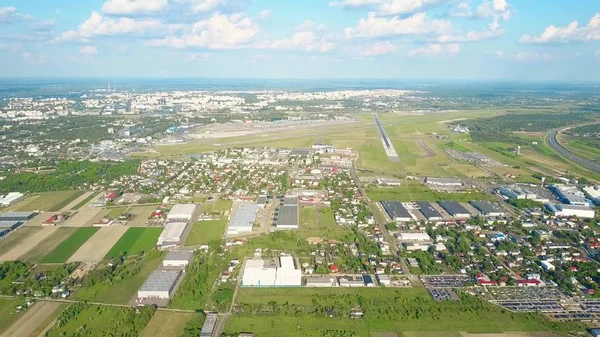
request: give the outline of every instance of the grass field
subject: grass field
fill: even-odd
[[[486,200],[493,201],[494,199],[490,196],[482,192],[474,191],[467,193],[451,193],[439,192],[432,190],[425,186],[421,185],[409,185],[396,188],[385,188],[371,187],[366,189],[367,196],[374,201],[391,200],[395,200],[403,202],[418,201],[428,201],[432,202],[446,200],[450,201],[465,202],[475,200]]]
[[[125,233],[110,250],[105,257],[106,260],[118,256],[124,252],[128,255],[133,255],[138,254],[143,251],[146,251],[153,248],[156,244],[158,238],[163,229],[162,227],[133,227],[128,229]]]
[[[84,228],[79,228],[67,238],[63,241],[54,249],[45,256],[42,260],[42,262],[47,263],[63,263],[67,261],[85,242],[97,232],[101,228],[95,227],[82,227]]]
[[[355,331],[359,336],[368,336],[369,332],[392,331],[399,334],[403,331],[433,331],[502,332],[507,330],[518,331],[547,331],[551,329],[580,329],[584,326],[577,324],[555,324],[538,314],[515,314],[474,298],[466,296],[459,302],[437,302],[430,298],[424,288],[409,288],[399,289],[387,288],[371,289],[367,288],[355,289],[282,288],[258,289],[241,288],[238,293],[237,304],[243,306],[248,316],[233,317],[226,327],[227,332],[249,331],[242,329],[243,324],[253,325],[253,331],[262,336],[320,336],[324,334],[323,329],[333,327],[337,330]],[[337,318],[321,321],[321,316],[311,313],[333,307]],[[356,306],[360,306],[365,315],[363,319],[346,319],[348,312]],[[260,315],[265,309],[269,312],[268,316]]]
[[[42,261],[46,256],[60,245],[64,241],[79,230],[77,228],[69,227],[65,227],[63,228],[58,228],[57,231],[34,248],[21,257],[22,260],[36,262]]]
[[[44,229],[41,227],[23,227],[11,233],[6,237],[0,240],[0,256],[8,252],[21,243],[25,241],[29,237],[33,236]]]
[[[302,206],[300,210],[300,233],[305,237],[320,237],[333,240],[339,240],[346,230],[346,227],[337,224],[334,217],[333,210],[328,207],[320,207],[320,208],[309,206]]]
[[[140,337],[144,337],[181,336],[186,324],[194,315],[193,313],[181,313],[161,311],[157,311],[152,318],[149,323],[143,331]]]
[[[227,220],[223,219],[221,220],[199,221],[193,224],[190,232],[186,240],[185,245],[188,246],[193,246],[198,245],[207,244],[214,241],[220,241],[227,225]]]
[[[78,210],[82,207],[84,206],[93,199],[100,193],[98,192],[94,192],[88,196],[83,200],[73,207],[73,210]]]
[[[81,196],[86,192],[82,191],[72,191],[71,195],[66,196],[63,198],[57,203],[48,209],[48,211],[59,211],[66,206]]]
[[[232,201],[227,199],[219,199],[215,204],[213,208],[213,212],[221,212],[221,214],[224,214],[226,212],[231,210],[232,205]]]
[[[144,258],[142,263],[137,266],[139,269],[134,275],[130,275],[123,279],[115,280],[111,283],[99,283],[89,287],[79,288],[74,295],[75,300],[94,302],[121,304],[128,304],[133,298],[148,276],[157,268],[162,264],[162,254],[157,254],[151,258]]]
[[[118,207],[116,208],[111,208],[109,213],[107,215],[108,218],[115,219],[121,215],[127,208],[128,207]]]
[[[0,298],[0,335],[10,327],[12,323],[14,323],[23,313],[16,313],[15,308],[19,305],[25,304],[22,299],[8,298]]]
[[[83,308],[71,317],[65,318],[65,323],[56,326],[45,335],[49,337],[68,336],[138,336],[151,319],[151,315],[145,314],[136,314],[135,309],[131,308],[112,307],[102,306],[89,306],[81,304],[77,304],[66,310],[70,311],[74,308]]]
[[[55,192],[47,192],[34,194],[29,196],[23,200],[8,208],[6,210],[15,211],[33,211],[37,210],[42,211],[57,211],[71,202],[84,193],[83,191],[57,191]]]

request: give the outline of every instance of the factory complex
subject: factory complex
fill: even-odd
[[[293,256],[281,256],[278,258],[269,260],[256,258],[247,260],[243,270],[243,274],[241,286],[248,287],[273,287],[275,286],[288,287],[302,286],[302,274],[301,270],[295,267]]]
[[[167,222],[157,241],[157,245],[161,248],[168,248],[182,245],[184,242],[184,238],[193,219],[197,210],[197,206],[194,204],[175,204],[166,216]]]

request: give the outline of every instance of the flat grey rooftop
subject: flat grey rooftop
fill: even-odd
[[[175,251],[169,251],[164,259],[164,260],[173,261],[191,261],[191,260],[194,256],[194,252],[190,250],[179,250]]]
[[[170,291],[176,282],[181,272],[182,271],[158,270],[154,270],[150,275],[139,290],[142,291]]]

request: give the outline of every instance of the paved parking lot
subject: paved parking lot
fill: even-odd
[[[472,280],[467,275],[421,275],[420,278],[422,282],[426,288],[452,288],[463,287]]]
[[[564,301],[568,298],[555,287],[489,287],[475,292],[485,299],[491,301]]]
[[[460,299],[458,295],[452,290],[447,288],[429,288],[428,291],[432,298],[437,301],[460,301]]]

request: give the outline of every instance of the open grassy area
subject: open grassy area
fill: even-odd
[[[367,196],[374,201],[391,200],[395,200],[403,202],[418,201],[428,201],[433,202],[445,200],[451,201],[464,202],[475,200],[488,200],[493,201],[493,199],[490,195],[477,191],[473,191],[466,193],[447,193],[434,191],[423,185],[409,185],[396,188],[385,188],[371,187],[366,189]]]
[[[222,214],[226,212],[231,210],[232,205],[232,201],[227,199],[219,199],[215,204],[213,208],[213,212],[221,212]]]
[[[11,298],[0,298],[0,335],[9,328],[11,324],[15,322],[23,313],[16,313],[15,308],[19,305],[23,305],[24,301],[21,299]]]
[[[198,245],[207,244],[214,241],[219,241],[222,239],[225,229],[227,225],[227,220],[223,219],[219,220],[199,221],[194,223],[186,240],[185,245],[188,246],[193,246]]]
[[[154,247],[160,234],[164,228],[160,227],[133,227],[128,229],[125,233],[116,243],[106,255],[104,259],[108,259],[119,256],[122,253],[126,253],[126,255],[133,255],[138,254],[143,251],[146,251]]]
[[[42,261],[44,258],[64,241],[76,232],[78,231],[78,228],[70,227],[64,227],[59,229],[31,250],[27,252],[24,256],[19,258],[26,261],[30,261],[37,262]]]
[[[59,202],[48,208],[48,211],[59,211],[66,206],[81,196],[86,192],[82,191],[73,191],[70,195],[66,196],[59,201]]]
[[[42,211],[57,211],[71,202],[84,193],[83,191],[58,191],[54,192],[48,192],[32,194],[23,200],[6,209],[12,211],[33,211],[37,210]]]
[[[195,315],[192,313],[184,313],[161,311],[157,311],[139,337],[150,337],[173,336],[177,337],[182,335],[182,334],[187,322]]]
[[[244,307],[244,315],[235,316],[227,323],[226,331],[231,332],[247,331],[260,333],[260,336],[322,336],[329,327],[336,327],[335,330],[355,331],[358,336],[368,336],[369,332],[392,331],[399,334],[403,331],[435,331],[502,332],[508,330],[515,331],[582,330],[584,325],[576,323],[552,323],[540,314],[514,314],[465,294],[460,302],[437,302],[431,299],[424,288],[409,288],[399,289],[387,288],[371,289],[367,288],[355,289],[281,288],[259,289],[241,288],[238,294],[237,304]],[[348,319],[349,311],[358,306],[365,314],[363,319]],[[335,318],[325,318],[325,308],[333,308]],[[252,327],[242,331],[242,323]]]
[[[73,210],[77,210],[84,206],[85,205],[93,199],[100,193],[98,192],[94,192],[89,195],[83,200],[73,207]]]
[[[333,210],[329,207],[324,207],[302,206],[300,210],[300,233],[305,237],[320,237],[333,240],[339,240],[346,230],[346,227],[337,224],[334,217]]]
[[[141,314],[136,314],[136,310],[132,308],[113,307],[101,306],[90,306],[82,304],[74,304],[59,315],[57,324],[45,335],[49,337],[68,336],[91,336],[95,337],[108,336],[138,336],[152,318],[153,309],[149,308],[143,308]]]
[[[163,258],[162,254],[155,254],[150,257],[145,257],[140,264],[136,266],[136,271],[134,275],[129,275],[123,279],[113,280],[113,282],[104,282],[96,284],[92,286],[80,288],[75,292],[74,297],[76,300],[94,302],[122,304],[128,304],[136,294],[138,290],[153,270],[160,266]]]
[[[67,261],[85,242],[97,232],[101,228],[95,227],[85,227],[81,228],[78,228],[77,231],[72,234],[62,242],[42,259],[42,262],[47,263],[63,263]]]
[[[121,215],[127,208],[128,207],[119,207],[115,208],[111,208],[109,213],[108,213],[106,217],[113,219],[115,219]]]

